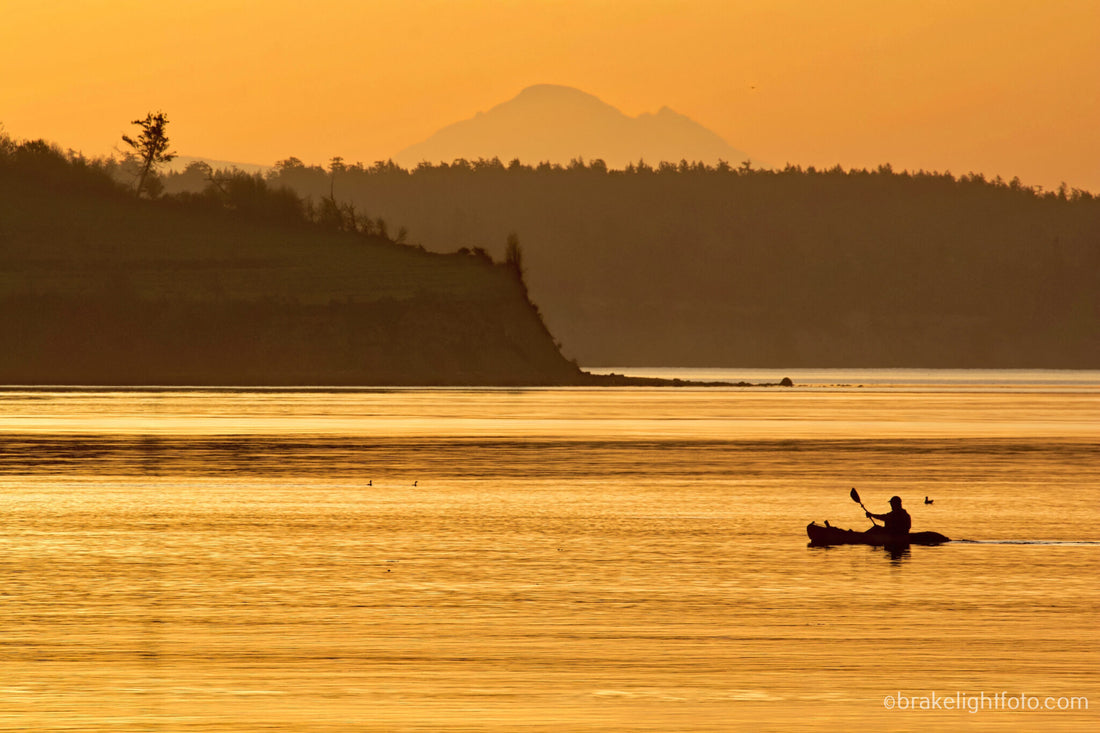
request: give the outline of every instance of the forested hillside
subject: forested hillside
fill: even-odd
[[[189,385],[470,385],[575,384],[583,379],[578,368],[563,358],[529,300],[515,266],[472,255],[429,253],[358,225],[323,207],[311,211],[295,196],[249,176],[224,176],[200,194],[147,200],[115,182],[111,165],[64,154],[43,142],[18,143],[0,137],[0,358],[0,384]]]
[[[747,166],[637,165],[611,171],[599,161],[561,166],[475,161],[406,170],[391,164],[348,166],[337,160],[326,170],[288,158],[269,173],[268,182],[288,186],[317,202],[329,196],[373,218],[405,225],[408,240],[438,251],[482,247],[498,257],[510,232],[522,242],[530,292],[568,356],[590,365],[1100,368],[1100,199],[1082,191],[1042,192],[1019,183],[937,173],[813,169],[753,170]],[[165,181],[169,188],[186,186],[186,174]]]

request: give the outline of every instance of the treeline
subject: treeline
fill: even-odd
[[[236,169],[216,170],[204,162],[195,162],[182,173],[150,174],[142,182],[139,193],[164,205],[173,205],[197,211],[226,211],[245,218],[280,225],[311,226],[330,231],[347,232],[398,244],[404,244],[407,233],[403,228],[392,234],[386,220],[366,217],[350,201],[338,202],[330,196],[314,198],[300,195],[291,188],[258,174],[250,174]],[[58,146],[43,140],[16,141],[0,133],[0,173],[49,186],[59,191],[82,191],[127,198],[135,194],[135,183],[142,175],[140,161],[132,155],[90,158],[73,150],[64,151]]]
[[[970,173],[957,177],[949,172],[907,171],[896,172],[890,164],[884,164],[874,169],[845,169],[839,165],[826,169],[788,164],[782,168],[754,168],[748,160],[735,166],[723,160],[714,165],[697,161],[661,162],[653,166],[642,159],[619,170],[610,168],[600,159],[586,161],[578,158],[565,165],[546,161],[533,165],[515,159],[506,164],[498,158],[469,160],[460,158],[450,163],[422,163],[409,170],[390,161],[378,161],[369,166],[362,163],[346,164],[342,158],[333,158],[327,166],[307,165],[297,158],[291,157],[277,162],[263,177],[268,182],[319,197],[332,196],[337,186],[345,194],[352,194],[364,178],[391,184],[407,179],[451,176],[454,182],[467,175],[554,176],[590,176],[616,178],[655,176],[704,179],[711,183],[720,178],[752,177],[756,179],[767,177],[780,179],[807,176],[814,177],[879,180],[890,177],[925,185],[1005,189],[1037,198],[1068,200],[1091,200],[1099,198],[1087,190],[1070,187],[1064,183],[1054,190],[1024,184],[1017,176],[1008,182],[1001,177],[987,178],[981,173]],[[167,174],[165,181],[166,189],[174,192],[200,190],[209,176],[208,166],[200,162],[191,164],[185,171]]]
[[[40,139],[18,142],[0,131],[0,171],[9,176],[44,185],[63,191],[74,190],[125,195],[124,187],[118,182],[121,166],[117,160],[102,158],[88,158],[75,151],[64,152],[57,146]]]

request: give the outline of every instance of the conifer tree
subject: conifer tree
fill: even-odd
[[[136,189],[138,197],[149,188],[149,177],[159,165],[170,162],[176,157],[175,152],[168,152],[169,142],[166,132],[168,121],[166,114],[159,111],[155,113],[148,113],[145,119],[134,120],[131,124],[138,125],[141,131],[135,140],[126,134],[122,136],[123,141],[132,148],[141,163]]]

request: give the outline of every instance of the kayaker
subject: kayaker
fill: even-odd
[[[885,530],[888,534],[899,537],[907,536],[911,527],[911,518],[907,511],[902,508],[902,501],[900,497],[894,496],[890,499],[891,511],[884,514],[874,514],[868,511],[864,512],[868,518],[883,520]]]

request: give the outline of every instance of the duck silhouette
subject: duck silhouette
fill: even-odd
[[[931,499],[926,496],[924,500],[924,504],[929,505],[933,504],[934,500]]]

